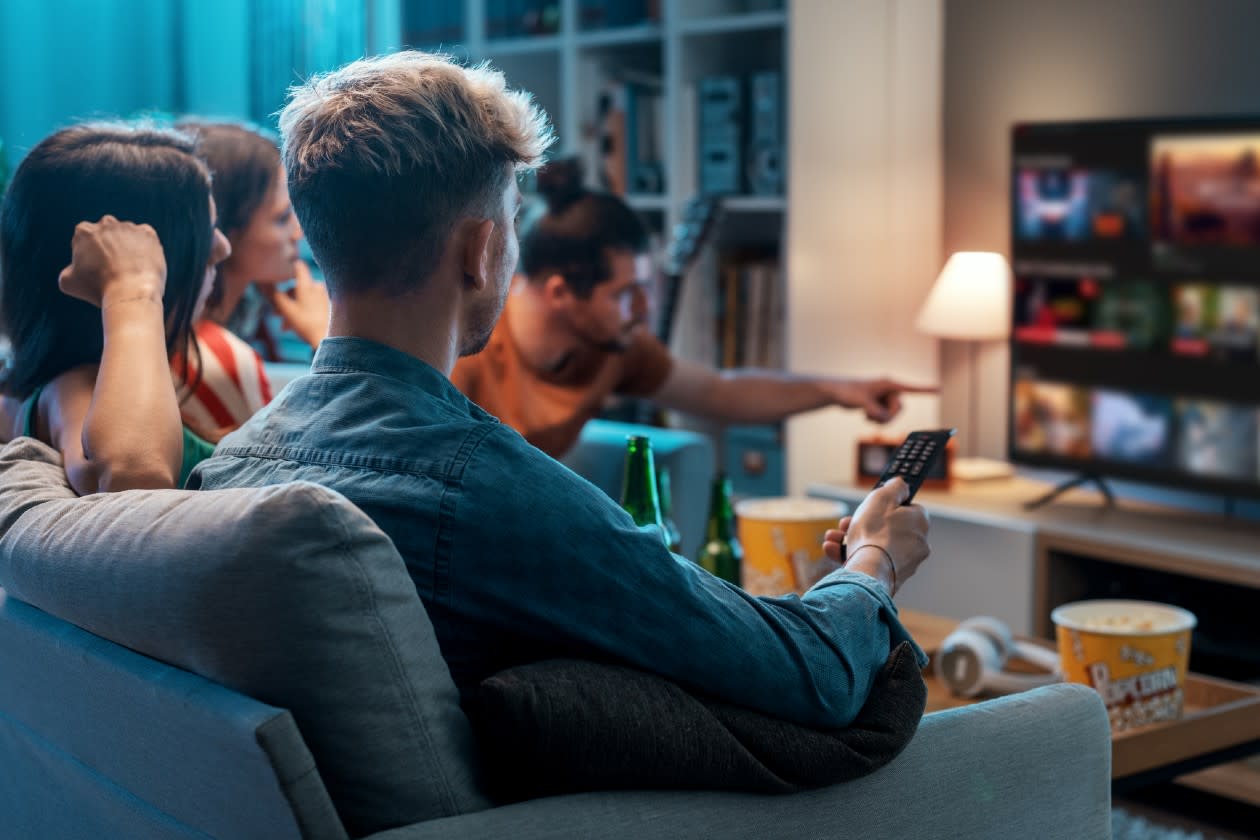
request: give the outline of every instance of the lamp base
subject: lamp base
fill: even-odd
[[[963,481],[980,481],[1010,478],[1014,476],[1014,467],[1007,462],[999,460],[979,457],[954,458],[951,467],[951,478]]]

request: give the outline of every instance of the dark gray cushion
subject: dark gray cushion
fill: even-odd
[[[292,712],[347,829],[353,836],[488,806],[477,785],[469,727],[425,611],[393,545],[368,517],[334,491],[304,482],[259,489],[212,491],[136,491],[76,498],[68,486],[56,451],[36,441],[20,437],[0,450],[0,585],[15,597],[93,633]]]
[[[904,642],[895,649],[877,675],[866,703],[850,726],[839,730],[813,729],[716,700],[695,696],[659,676],[623,666],[573,660],[550,660],[507,669],[481,682],[470,707],[474,728],[482,750],[490,789],[499,798],[514,800],[593,790],[659,788],[736,790],[763,793],[787,793],[852,780],[885,766],[910,743],[925,709],[927,691],[913,648]]]

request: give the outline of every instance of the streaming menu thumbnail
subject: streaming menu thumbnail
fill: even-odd
[[[1173,352],[1181,355],[1203,357],[1232,362],[1257,362],[1260,358],[1260,288],[1221,285],[1197,284],[1179,284],[1172,289],[1176,317],[1170,345]]]
[[[1077,459],[1090,458],[1091,452],[1090,415],[1091,410],[1089,390],[1066,384],[1020,379],[1015,382],[1013,430],[1015,448],[1021,451]]]
[[[1088,346],[1094,319],[1094,310],[1101,293],[1099,283],[1091,279],[1027,278],[1020,277],[1015,282],[1015,336],[1018,341],[1029,343]]]
[[[1260,477],[1260,465],[1258,461],[1258,426],[1260,411],[1256,407],[1201,400],[1177,400],[1175,406],[1178,429],[1176,453],[1177,466],[1195,475],[1255,482]]]
[[[1260,246],[1260,133],[1207,135],[1170,135],[1153,137],[1150,148],[1152,257],[1157,266],[1173,270],[1201,264],[1208,255],[1243,257],[1253,260]]]
[[[1173,437],[1173,401],[1166,397],[1126,393],[1112,390],[1099,389],[1092,392],[1091,439],[1095,456],[1103,459],[1142,464],[1153,467],[1165,467],[1171,465]]]
[[[1172,308],[1166,284],[1143,280],[1109,282],[1102,286],[1101,295],[1095,310],[1094,337],[1092,344],[1099,347],[1134,349],[1142,350],[1165,346],[1171,331]]]
[[[1022,166],[1018,161],[1015,176],[1016,202],[1016,238],[1030,242],[1084,242],[1100,240],[1139,239],[1145,236],[1143,192],[1140,179],[1116,171],[1069,166],[1037,166],[1026,160]]]

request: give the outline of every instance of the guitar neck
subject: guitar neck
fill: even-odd
[[[676,313],[683,278],[701,250],[712,232],[719,206],[717,198],[707,197],[691,199],[683,213],[684,222],[678,226],[674,241],[669,248],[670,256],[664,276],[660,316],[658,323],[658,336],[663,343],[668,344],[672,336],[676,318]]]
[[[676,314],[678,300],[680,296],[683,275],[675,273],[664,274],[664,285],[661,311],[659,321],[658,336],[661,342],[668,346],[672,337]]]

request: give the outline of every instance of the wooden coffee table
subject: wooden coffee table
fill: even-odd
[[[1158,723],[1113,735],[1112,768],[1113,791],[1120,793],[1260,753],[1260,687],[1189,673],[1185,687],[1185,711],[1181,720]],[[900,612],[902,623],[933,659],[943,640],[957,625],[958,621],[903,608]],[[928,689],[927,712],[969,705],[979,700],[954,697],[936,677],[931,663],[924,673]]]

